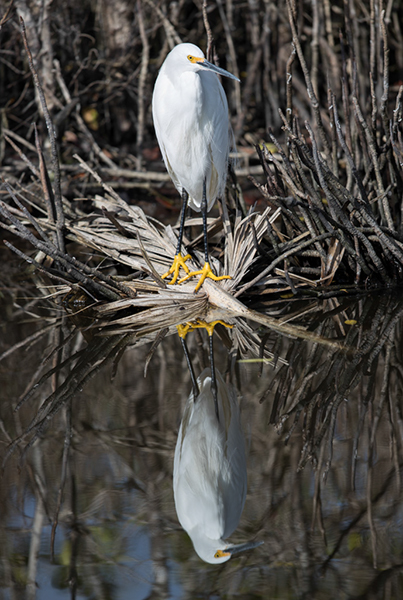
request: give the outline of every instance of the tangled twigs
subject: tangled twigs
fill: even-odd
[[[21,29],[24,45],[26,52],[35,87],[39,96],[43,113],[45,120],[51,147],[52,159],[52,163],[54,174],[54,203],[56,218],[56,228],[57,244],[60,251],[64,253],[65,251],[64,230],[65,224],[61,190],[61,185],[60,168],[56,140],[56,136],[52,121],[38,75],[34,66],[31,52],[28,44],[24,20],[20,16],[20,21]],[[45,197],[49,196],[49,186],[45,184],[44,191]]]
[[[6,10],[5,14],[1,17],[0,22],[0,32],[2,28],[7,22],[10,17],[10,13],[13,6],[13,0],[11,0]]]
[[[309,97],[316,124],[327,158],[329,159],[331,155],[330,149],[320,112],[320,105],[314,90],[309,72],[299,38],[295,22],[292,8],[290,0],[287,0],[287,3],[289,15],[289,20],[292,32],[293,44],[295,48],[303,71]]]
[[[128,288],[122,284],[115,281],[98,270],[94,269],[63,252],[55,245],[51,241],[41,227],[35,218],[22,206],[13,190],[7,182],[4,182],[5,187],[13,199],[17,206],[21,208],[21,212],[29,221],[33,226],[41,239],[39,239],[24,225],[20,219],[15,216],[3,202],[0,202],[0,214],[3,218],[11,223],[12,227],[2,224],[2,227],[11,231],[20,238],[25,240],[38,250],[51,258],[55,261],[56,265],[60,265],[59,269],[52,273],[62,278],[66,275],[73,282],[81,283],[82,287],[89,290],[90,295],[106,298],[112,301],[120,299],[119,290],[128,295],[134,295],[132,290],[128,293]],[[29,258],[27,262],[33,262]]]
[[[284,264],[285,282],[291,274],[313,275],[320,259],[321,280],[305,278],[304,285],[327,285],[331,282],[351,280],[357,285],[400,285],[403,277],[403,255],[401,194],[403,174],[402,119],[402,89],[397,94],[393,118],[388,118],[389,78],[389,45],[384,11],[378,24],[371,18],[371,41],[377,37],[383,41],[379,57],[375,60],[374,48],[370,55],[371,75],[370,95],[363,96],[358,81],[361,69],[349,23],[347,27],[349,46],[345,46],[341,35],[342,98],[337,97],[331,86],[332,75],[327,78],[327,108],[322,108],[316,88],[320,86],[319,79],[314,86],[312,77],[317,75],[318,63],[308,66],[308,57],[303,50],[303,15],[297,16],[296,5],[287,0],[288,13],[293,45],[303,73],[312,116],[303,120],[310,139],[306,141],[300,127],[297,110],[292,104],[290,55],[286,71],[287,108],[286,117],[279,111],[286,137],[288,153],[284,152],[276,138],[269,132],[270,139],[277,149],[273,156],[266,146],[256,148],[266,176],[266,185],[257,185],[269,203],[281,208],[282,224],[268,233],[271,249],[265,253],[271,264],[260,264],[254,277],[244,285],[243,292],[262,284],[281,258],[292,261]],[[317,44],[320,37],[316,13],[312,34]],[[289,248],[284,237],[300,241]],[[294,281],[290,287],[294,295],[298,288]],[[312,240],[314,250],[304,248]],[[380,103],[377,98],[382,88]]]

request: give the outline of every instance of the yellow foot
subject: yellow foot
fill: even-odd
[[[207,330],[209,336],[213,336],[214,329],[217,324],[221,324],[228,328],[233,328],[233,325],[225,322],[221,320],[216,320],[208,323],[202,319],[198,319],[194,322],[187,322],[184,324],[178,325],[177,328],[179,337],[184,339],[188,333],[193,331],[198,328],[203,328]]]
[[[162,275],[162,279],[164,279],[173,273],[174,274],[172,279],[169,283],[169,285],[175,284],[177,280],[179,275],[179,271],[181,267],[184,269],[187,274],[189,274],[189,269],[185,261],[192,257],[188,254],[184,257],[182,257],[181,252],[175,255],[173,263],[168,272]]]
[[[203,269],[196,271],[191,272],[187,271],[187,275],[179,280],[178,284],[182,283],[192,277],[196,276],[201,275],[199,282],[198,282],[194,291],[195,293],[199,290],[206,278],[210,278],[215,281],[219,281],[225,279],[230,279],[230,276],[216,276],[213,272],[208,262],[205,262]]]

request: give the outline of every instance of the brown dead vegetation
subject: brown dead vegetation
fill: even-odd
[[[256,253],[241,276],[220,246],[215,254],[222,267],[238,279],[231,293],[244,298],[279,294],[323,296],[340,290],[401,285],[403,256],[401,199],[403,153],[402,130],[402,37],[400,29],[400,3],[371,2],[369,7],[352,2],[331,5],[327,0],[312,4],[261,5],[206,4],[203,23],[201,7],[183,1],[176,7],[138,0],[135,12],[125,1],[98,4],[96,14],[86,5],[38,4],[35,0],[6,5],[1,23],[2,47],[2,139],[0,157],[3,164],[2,223],[17,232],[17,220],[32,219],[24,239],[46,239],[58,249],[41,248],[58,266],[56,275],[86,291],[91,298],[111,300],[132,295],[124,281],[103,280],[97,265],[73,264],[64,243],[77,237],[71,232],[74,224],[102,203],[91,196],[107,182],[120,192],[120,202],[141,205],[150,215],[150,197],[166,208],[172,206],[164,195],[168,187],[166,173],[156,171],[156,145],[150,117],[150,101],[155,75],[168,49],[184,38],[204,46],[204,25],[216,43],[216,56],[227,56],[226,68],[242,78],[241,87],[235,87],[229,98],[239,152],[238,174],[253,173],[260,206],[270,206],[277,219],[266,217],[265,231],[257,238],[253,218],[246,216],[244,198],[250,203],[251,189],[230,179],[227,233],[246,217],[244,237],[250,236]],[[111,212],[106,217],[121,239],[126,233]],[[124,277],[130,269],[120,270],[119,264],[139,267],[111,256],[118,275]],[[34,218],[45,209],[48,221],[35,230]],[[92,227],[92,250],[97,228]],[[255,159],[250,145],[257,143]],[[32,70],[33,86],[26,69]],[[92,165],[89,169],[76,155]]]

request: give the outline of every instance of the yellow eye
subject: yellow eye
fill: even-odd
[[[214,558],[219,559],[219,558],[230,557],[230,552],[226,552],[226,551],[219,549],[218,549],[214,555]]]
[[[192,62],[194,59],[195,58],[191,55],[189,55],[187,56],[188,60]]]

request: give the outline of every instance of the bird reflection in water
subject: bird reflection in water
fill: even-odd
[[[223,541],[232,534],[238,525],[244,507],[247,485],[245,442],[241,425],[239,405],[235,388],[225,383],[220,373],[216,370],[218,409],[217,417],[214,397],[211,387],[211,369],[205,369],[197,380],[199,391],[197,396],[194,390],[188,398],[179,431],[174,460],[174,495],[177,514],[180,523],[190,537],[197,553],[202,560],[212,564],[218,564],[227,561],[232,555],[258,546],[261,542],[233,545]]]

